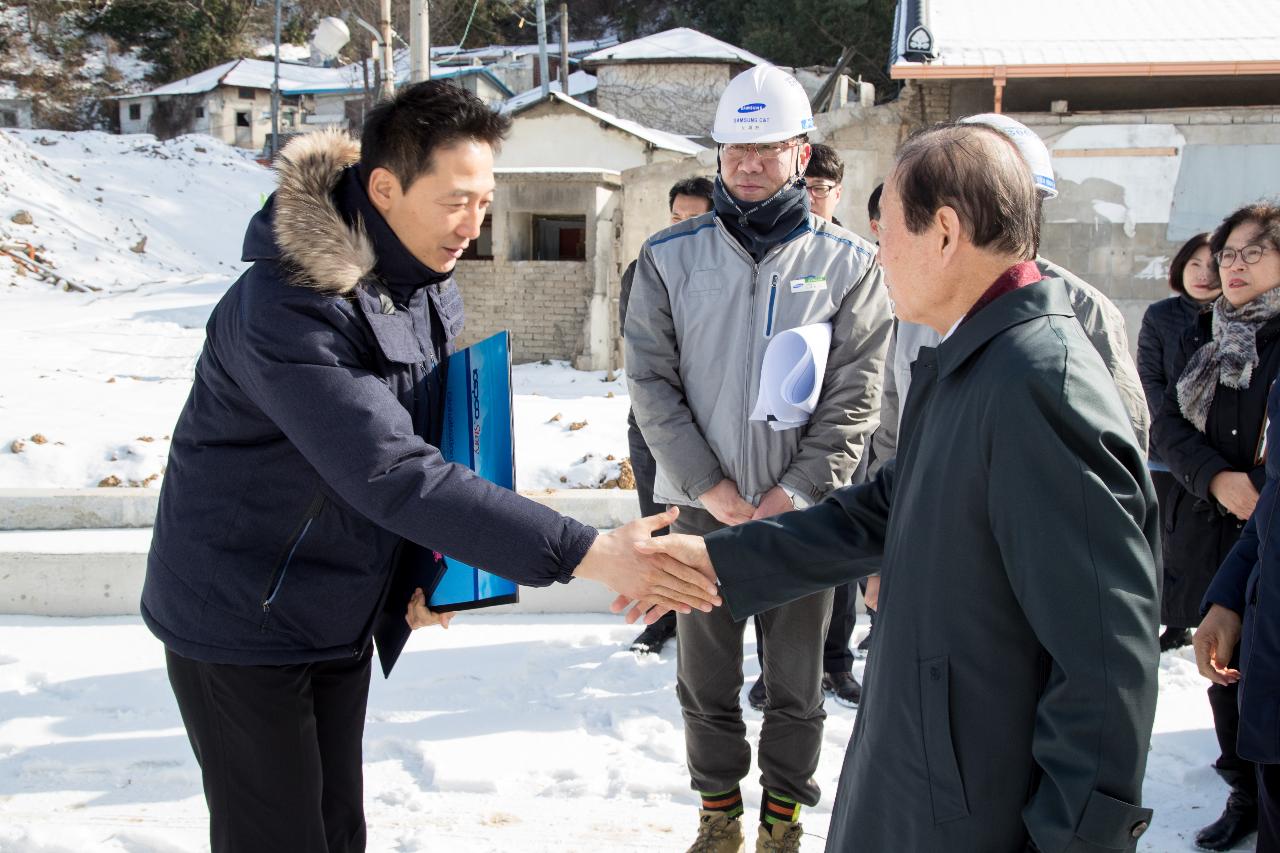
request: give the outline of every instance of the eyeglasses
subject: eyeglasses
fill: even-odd
[[[816,198],[826,198],[839,185],[835,184],[814,183],[812,184],[807,184],[806,187],[809,193]]]
[[[780,160],[784,154],[798,144],[794,141],[770,143],[726,144],[721,146],[721,158],[727,162],[740,162],[746,159],[749,154],[755,154],[762,162]]]
[[[1229,248],[1225,248],[1212,255],[1218,266],[1224,268],[1233,265],[1238,257],[1246,264],[1256,264],[1262,257],[1264,253],[1271,250],[1268,246],[1253,244],[1238,250]]]

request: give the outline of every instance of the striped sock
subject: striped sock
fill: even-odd
[[[731,818],[739,818],[744,812],[743,801],[740,788],[736,787],[728,791],[719,793],[712,793],[700,792],[702,800],[702,809],[706,811],[723,812]]]
[[[799,803],[778,794],[765,790],[761,806],[761,823],[767,828],[771,828],[775,824],[779,823],[798,822],[801,808]]]

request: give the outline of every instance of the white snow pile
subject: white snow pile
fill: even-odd
[[[217,272],[233,277],[239,271],[240,246],[247,221],[273,187],[273,175],[243,151],[206,136],[190,135],[162,142],[149,135],[111,135],[102,133],[0,130],[0,244],[32,246],[36,261],[77,287],[108,291]],[[11,287],[46,289],[51,287],[14,259],[0,255],[0,296]]]

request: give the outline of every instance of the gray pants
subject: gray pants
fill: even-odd
[[[816,805],[822,792],[812,777],[818,765],[825,716],[821,686],[823,648],[832,602],[832,591],[828,589],[758,615],[768,649],[763,671],[768,699],[757,753],[763,787],[807,806]],[[726,606],[705,612],[678,615],[677,690],[684,718],[687,759],[694,791],[717,793],[734,789],[750,771],[751,755],[740,703],[743,680],[743,621],[735,621]],[[704,535],[724,527],[704,510],[683,506],[672,532]]]

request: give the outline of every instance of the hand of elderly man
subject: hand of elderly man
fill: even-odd
[[[1215,604],[1210,609],[1201,622],[1193,637],[1193,646],[1198,668],[1202,676],[1219,685],[1227,686],[1240,680],[1240,672],[1229,667],[1229,663],[1240,637],[1242,620],[1240,615],[1231,609]]]
[[[752,518],[754,520],[772,517],[783,513],[792,511],[796,508],[791,498],[781,486],[775,485],[761,497],[759,506],[755,508]]]
[[[651,541],[651,534],[670,525],[678,515],[678,509],[673,507],[662,513],[639,519],[608,533],[602,533],[574,572],[574,576],[596,580],[620,594],[620,598],[643,603],[649,608],[656,607],[688,614],[695,608],[707,612],[721,603],[715,583],[693,568],[673,560],[661,560],[653,554],[641,551],[636,545]]]
[[[634,545],[635,550],[669,572],[693,572],[702,582],[717,586],[716,576],[703,539],[699,536],[683,534],[671,534],[660,538],[637,541]],[[642,619],[647,624],[652,624],[672,609],[659,602],[640,600],[622,593],[610,606],[613,613],[626,613],[626,621],[630,624]]]
[[[700,502],[717,521],[728,526],[732,526],[752,520],[756,508],[740,496],[737,484],[733,480],[726,478],[698,497]]]

